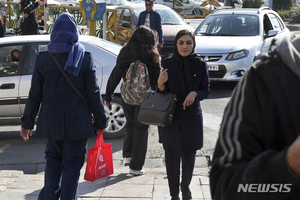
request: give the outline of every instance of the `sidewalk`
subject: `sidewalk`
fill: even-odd
[[[114,160],[114,174],[106,178],[98,180],[92,183],[84,180],[83,178],[85,169],[85,165],[82,169],[79,183],[78,192],[79,200],[142,200],[159,200],[170,199],[168,185],[165,168],[164,166],[154,167],[153,163],[158,162],[150,160],[143,170],[145,170],[145,174],[141,176],[133,176],[128,174],[129,168],[118,164],[123,161],[118,161]],[[43,186],[44,176],[44,172],[36,174],[25,174],[21,171],[15,170],[0,170],[0,200],[36,200],[39,192]],[[190,187],[192,194],[194,200],[202,200],[211,199],[209,185],[208,173],[209,171],[208,167],[199,167],[195,166],[194,175]],[[153,166],[149,166],[151,162]]]

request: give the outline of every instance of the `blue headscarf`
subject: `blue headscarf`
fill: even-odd
[[[50,42],[48,45],[48,52],[55,54],[66,53],[64,52],[69,52],[67,61],[65,65],[64,69],[67,73],[72,74],[75,76],[78,76],[83,60],[85,49],[83,45],[78,42],[79,33],[77,27],[77,23],[74,17],[67,13],[62,13],[57,19],[54,24],[54,26],[50,38]]]

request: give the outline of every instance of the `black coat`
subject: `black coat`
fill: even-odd
[[[193,104],[184,110],[182,105],[186,97],[182,91],[182,86],[177,68],[178,68],[178,62],[172,57],[164,60],[163,68],[168,70],[168,80],[165,84],[165,91],[177,94],[178,98],[178,102],[177,102],[173,121],[170,127],[159,127],[159,140],[163,145],[164,149],[167,150],[175,135],[176,134],[180,134],[182,149],[196,150],[202,148],[203,144],[203,127],[202,112],[200,104],[200,101],[206,98],[209,94],[210,89],[209,78],[206,63],[198,59],[190,60],[189,64],[191,68],[192,72],[192,88],[198,95]]]
[[[38,33],[38,26],[37,22],[32,20],[28,17],[26,18],[25,18],[21,25],[21,35],[37,35]]]
[[[90,53],[85,53],[82,65],[78,77],[67,74],[73,83],[87,100],[89,108],[72,87],[66,79],[50,56],[47,52],[41,52],[36,59],[36,65],[33,73],[31,87],[28,99],[22,119],[22,127],[28,129],[33,129],[35,118],[41,105],[38,121],[36,133],[41,136],[52,139],[61,140],[77,140],[89,138],[94,136],[94,131],[91,119],[90,109],[95,118],[95,124],[98,129],[102,129],[106,128],[106,118],[102,99],[100,94],[100,90],[97,84],[96,79],[95,70],[92,57]],[[67,59],[68,53],[58,55],[57,60],[62,67],[65,65]]]
[[[300,117],[300,79],[277,55],[269,56],[263,55],[261,58],[254,62],[247,72],[244,78],[240,80],[233,93],[230,101],[226,107],[213,157],[212,166],[210,173],[210,187],[213,200],[263,200],[267,199],[294,200],[298,200],[300,192],[300,179],[291,170],[288,165],[286,156],[288,147],[295,141],[300,134],[300,125],[299,121]],[[249,183],[249,188],[252,192],[237,191],[240,186],[244,186]],[[257,192],[257,188],[264,188],[266,192]],[[287,186],[280,189],[284,184],[291,184]],[[274,187],[269,185],[278,183]],[[256,186],[251,188],[250,184]]]
[[[3,25],[0,20],[0,37],[4,37],[4,30]]]

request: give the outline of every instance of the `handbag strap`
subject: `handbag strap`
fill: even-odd
[[[87,105],[89,107],[85,99],[77,88],[73,83],[70,78],[69,78],[65,72],[62,68],[61,66],[55,58],[51,53],[49,53],[52,58],[62,73],[69,83],[80,97]]]
[[[98,133],[97,138],[95,144],[95,148],[97,148],[101,146],[104,142],[103,137],[103,131],[101,128]]]

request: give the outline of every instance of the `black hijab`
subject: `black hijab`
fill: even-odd
[[[176,67],[182,86],[182,93],[185,97],[186,96],[192,91],[193,91],[192,80],[192,74],[193,76],[192,70],[190,64],[192,60],[198,60],[202,58],[196,54],[195,49],[195,39],[190,31],[186,30],[182,30],[177,33],[175,40],[175,44],[174,45],[175,47],[173,51],[173,55],[172,58],[176,60],[175,69]],[[183,57],[179,54],[177,46],[177,42],[180,37],[185,35],[189,35],[193,39],[194,45],[192,52],[189,56]]]

